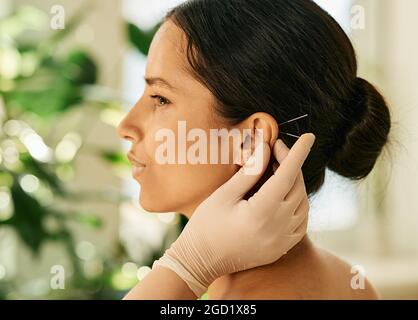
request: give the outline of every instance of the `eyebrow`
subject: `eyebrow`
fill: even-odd
[[[169,83],[169,82],[162,78],[156,77],[144,77],[144,79],[149,86],[155,85],[158,86],[164,87],[171,90],[176,91],[177,89]]]

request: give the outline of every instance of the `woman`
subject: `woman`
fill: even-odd
[[[357,77],[357,62],[352,44],[336,21],[311,0],[196,0],[187,2],[171,10],[153,40],[149,53],[146,74],[147,86],[142,97],[120,125],[120,136],[138,143],[138,152],[145,167],[136,177],[141,185],[141,205],[149,211],[160,212],[176,211],[191,217],[202,202],[238,170],[240,164],[198,164],[156,165],[155,154],[158,144],[153,137],[162,128],[169,128],[178,133],[178,120],[184,120],[189,128],[199,128],[207,132],[214,128],[223,128],[255,131],[261,128],[264,141],[271,145],[279,137],[288,146],[293,144],[295,136],[309,129],[316,137],[315,143],[302,169],[307,194],[314,194],[323,184],[326,167],[349,179],[362,179],[370,173],[387,141],[390,128],[390,113],[383,97],[368,81]],[[365,287],[357,290],[351,286],[353,274],[349,265],[338,258],[314,246],[306,237],[278,261],[219,276],[209,287],[209,299],[331,299],[372,299],[378,296],[368,280]],[[305,114],[309,115],[309,123],[304,127],[300,121],[286,122]],[[264,182],[274,173],[270,163],[259,183]],[[250,191],[245,197],[251,197],[256,189]],[[254,134],[250,143],[254,145]]]

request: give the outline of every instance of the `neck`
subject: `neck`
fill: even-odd
[[[271,276],[272,273],[277,272],[281,272],[289,270],[294,265],[301,262],[314,247],[308,236],[306,234],[303,239],[286,254],[276,261],[270,264],[230,274],[225,275],[217,279],[209,288],[209,292],[211,296],[217,296],[220,294],[228,292],[233,288],[236,290],[243,290],[250,291],[253,284],[255,285],[260,281]]]

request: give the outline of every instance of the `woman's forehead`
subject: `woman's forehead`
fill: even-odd
[[[159,28],[152,41],[147,60],[146,77],[155,78],[164,78],[174,86],[178,88],[181,87],[182,83],[190,79],[190,75],[186,72],[187,60],[186,54],[184,50],[184,42],[185,40],[183,32],[173,23],[171,21],[167,21]]]

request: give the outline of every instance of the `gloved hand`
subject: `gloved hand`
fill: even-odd
[[[247,200],[242,199],[245,194],[262,176],[270,160],[270,146],[264,142],[258,145],[255,152],[241,169],[229,180],[198,206],[178,238],[166,251],[160,259],[154,262],[153,267],[162,266],[170,269],[185,281],[198,298],[204,293],[212,282],[220,276],[272,263],[277,260],[300,241],[306,233],[308,217],[309,206],[301,169],[302,165],[306,159],[315,139],[314,134],[303,134],[289,152],[283,141],[277,140],[273,148],[275,156],[280,165],[273,176],[269,178],[255,194]],[[263,170],[257,175],[245,175],[245,167],[253,161],[259,161],[256,156],[262,154]],[[263,152],[257,152],[257,148],[262,148]]]

